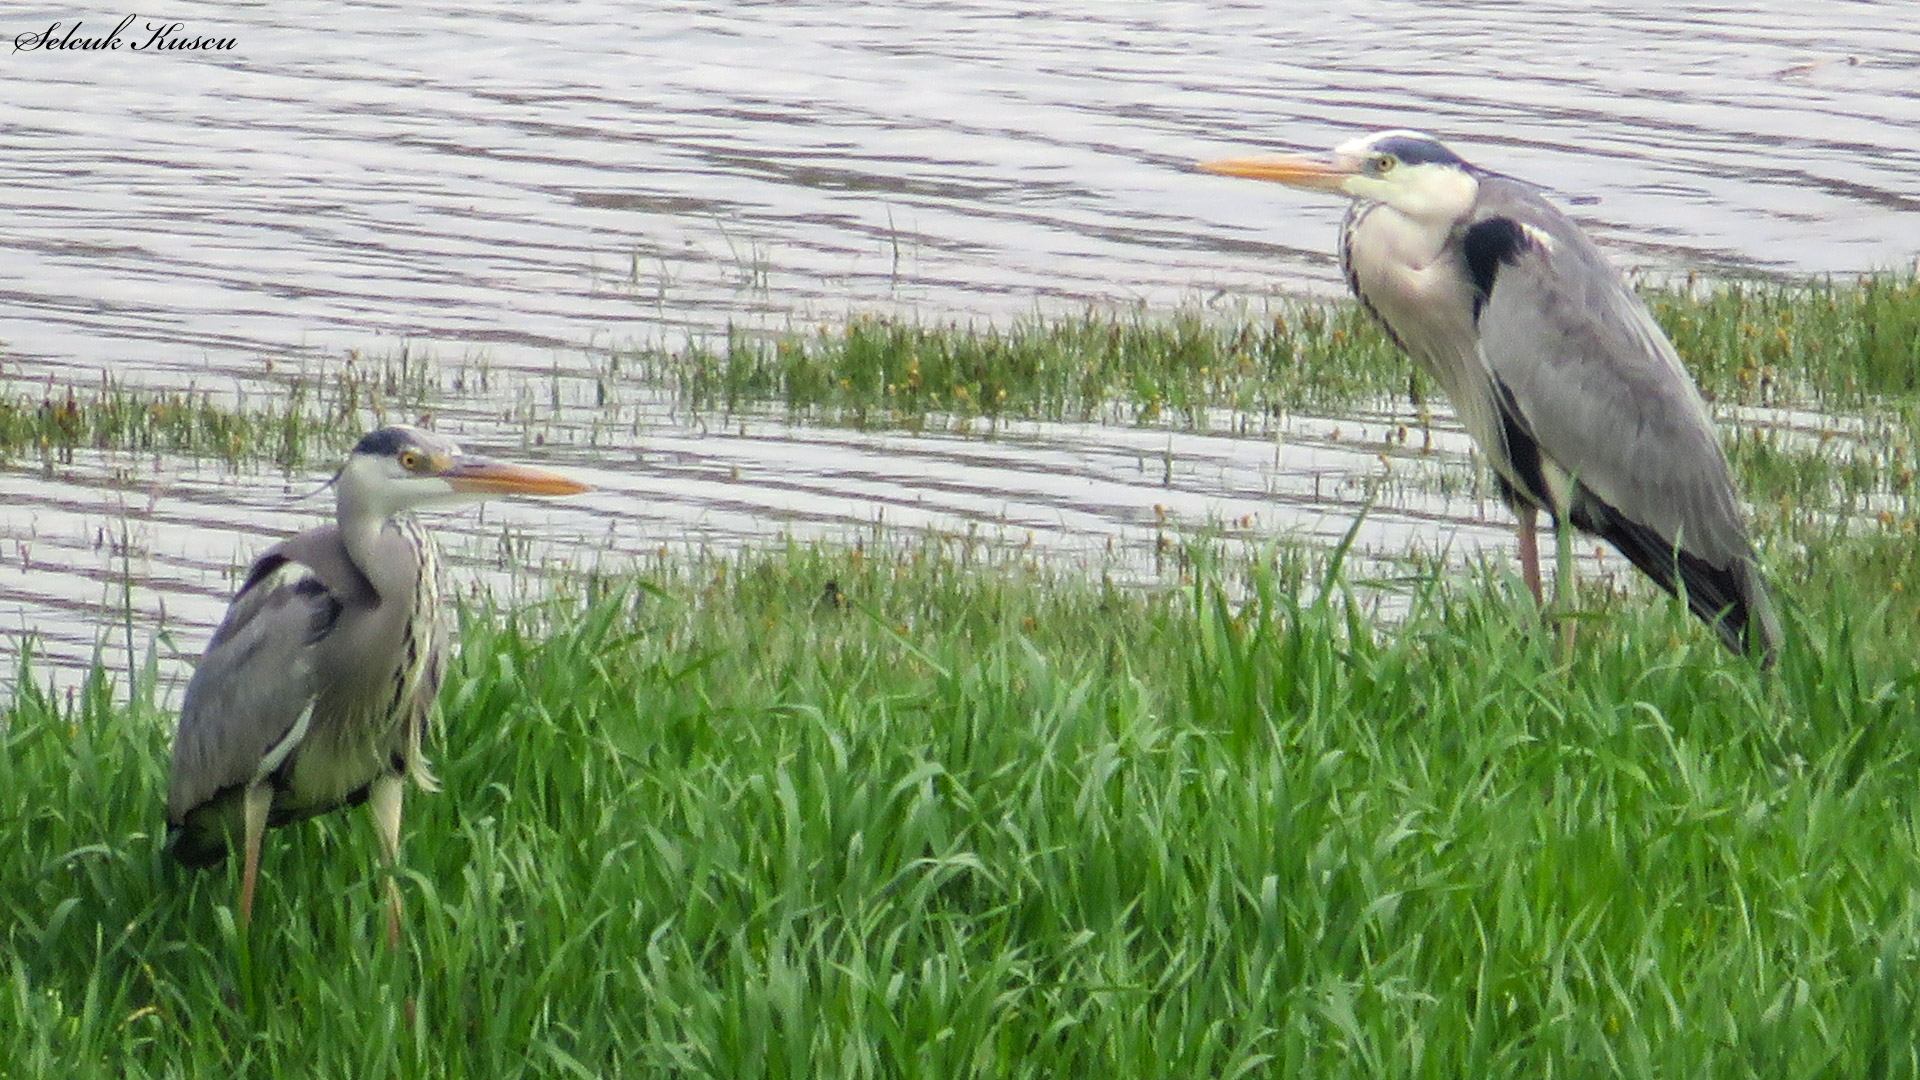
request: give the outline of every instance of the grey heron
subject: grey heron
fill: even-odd
[[[1728,648],[1772,661],[1780,633],[1710,412],[1670,342],[1638,299],[1580,228],[1525,182],[1469,164],[1430,135],[1397,129],[1356,138],[1326,154],[1238,158],[1201,163],[1204,171],[1341,194],[1353,200],[1342,229],[1341,258],[1349,286],[1390,338],[1438,382],[1471,438],[1491,465],[1503,497],[1519,517],[1522,573],[1537,602],[1541,598],[1536,512],[1548,513],[1565,548],[1568,525],[1602,537],[1716,631]]]
[[[421,749],[446,663],[446,632],[441,618],[434,545],[408,511],[511,494],[566,495],[591,489],[558,473],[466,455],[448,439],[406,427],[387,427],[363,436],[335,478],[337,521],[275,544],[255,561],[188,683],[174,741],[168,807],[169,851],[194,868],[219,863],[237,838],[245,852],[238,908],[243,929],[249,921],[264,829],[365,802],[377,827],[384,863],[397,859],[404,780],[435,789]],[[399,888],[389,877],[388,943],[397,943],[400,914]]]

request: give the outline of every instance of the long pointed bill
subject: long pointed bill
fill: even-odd
[[[456,491],[471,494],[491,495],[506,494],[553,496],[583,493],[594,489],[562,474],[541,468],[511,464],[488,459],[463,457],[456,460],[438,474]]]
[[[1355,174],[1354,170],[1325,155],[1284,155],[1224,159],[1198,163],[1197,168],[1215,174],[1260,180],[1275,181],[1299,188],[1324,191],[1340,191],[1343,183]]]

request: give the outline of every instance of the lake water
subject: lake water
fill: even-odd
[[[1406,125],[1438,133],[1471,160],[1547,185],[1624,265],[1662,273],[1846,274],[1912,264],[1920,241],[1920,42],[1904,4],[1352,3],[1316,6],[1214,2],[683,3],[527,5],[480,1],[452,7],[385,3],[174,4],[172,39],[231,38],[233,48],[157,52],[139,18],[113,50],[26,48],[49,29],[103,38],[123,15],[106,10],[0,7],[0,179],[10,206],[0,233],[0,366],[13,381],[94,381],[104,369],[132,382],[270,391],[290,372],[408,348],[533,379],[587,370],[613,345],[678,342],[735,326],[777,329],[877,311],[934,320],[997,321],[1087,307],[1241,303],[1278,293],[1332,293],[1338,203],[1191,171],[1201,157],[1329,145],[1363,129]],[[1435,454],[1410,459],[1382,438],[1402,417],[1289,418],[1277,439],[1069,425],[1016,425],[980,434],[848,433],[760,419],[715,426],[659,402],[629,446],[586,445],[564,423],[538,448],[484,404],[440,411],[440,428],[477,445],[576,469],[604,491],[563,505],[504,505],[440,521],[465,574],[488,580],[505,549],[579,563],[683,543],[725,546],[776,533],[836,537],[872,527],[978,529],[1070,555],[1147,559],[1167,523],[1235,522],[1246,534],[1339,534],[1383,471],[1465,471],[1464,448],[1444,424]],[[274,537],[318,521],[329,500],[292,498],[325,477],[236,476],[206,463],[88,455],[49,474],[29,463],[0,471],[0,680],[29,630],[61,665],[126,641],[196,654],[241,565]],[[1410,485],[1375,511],[1364,544],[1472,554],[1510,541],[1505,516],[1483,498],[1445,498]]]

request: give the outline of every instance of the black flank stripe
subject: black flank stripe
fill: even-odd
[[[1555,508],[1544,477],[1541,454],[1537,443],[1519,412],[1516,401],[1505,383],[1495,378],[1496,398],[1509,464],[1524,488],[1517,492],[1537,507],[1557,516],[1559,511]],[[1514,489],[1503,481],[1503,494]],[[1509,505],[1516,505],[1510,498]]]

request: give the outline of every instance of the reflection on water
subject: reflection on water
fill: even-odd
[[[1462,559],[1511,536],[1487,499],[1446,498],[1433,490],[1432,471],[1468,484],[1465,436],[1439,429],[1424,453],[1411,452],[1395,436],[1413,417],[1288,418],[1265,439],[1083,424],[1015,423],[976,433],[862,432],[739,417],[715,426],[674,419],[664,405],[650,413],[642,452],[570,447],[512,448],[511,455],[560,467],[599,489],[561,503],[500,501],[467,512],[423,514],[450,557],[458,588],[481,584],[504,596],[544,565],[631,567],[658,552],[724,551],[777,536],[846,542],[932,530],[980,534],[1127,580],[1163,580],[1165,548],[1196,534],[1331,542],[1369,506],[1356,553],[1383,560],[1446,544]],[[137,649],[158,626],[169,630],[171,651],[192,654],[203,644],[247,562],[275,538],[314,525],[332,513],[330,493],[312,495],[324,472],[289,480],[268,472],[238,475],[170,460],[93,455],[50,476],[0,472],[0,492],[26,526],[0,531],[0,602],[55,615],[7,629],[34,629],[43,653],[65,663],[83,662],[98,646],[115,665],[125,662],[120,622],[131,616]]]
[[[409,342],[449,361],[479,358],[501,372],[584,371],[607,346],[891,310],[936,320],[1335,288],[1330,262],[1339,205],[1193,173],[1190,161],[1248,149],[1330,145],[1359,127],[1422,126],[1480,162],[1549,185],[1627,265],[1814,274],[1906,265],[1920,248],[1919,41],[1881,5],[1477,4],[1374,0],[1296,14],[1272,4],[1159,0],[1076,6],[993,0],[913,4],[675,2],[540,7],[484,1],[428,11],[377,3],[176,4],[187,31],[235,37],[235,51],[201,55],[15,53],[0,95],[1,175],[12,211],[0,240],[0,362],[12,374],[271,388],[286,370]],[[563,557],[696,538],[722,544],[798,521],[814,532],[867,524],[1001,527],[1072,552],[1153,544],[1156,503],[1184,521],[1253,518],[1253,529],[1340,531],[1381,462],[1352,443],[1363,423],[1317,450],[1312,422],[1271,441],[1096,428],[1009,428],[995,440],[811,431],[766,422],[706,433],[665,418],[622,453],[585,461],[607,492],[577,508],[498,507],[457,521],[478,564],[500,529],[524,527]],[[94,459],[54,475],[0,469],[0,633],[33,628],[60,657],[85,655],[129,574],[139,626],[175,628],[180,650],[195,651],[238,566],[273,535],[310,523],[326,507],[292,502],[275,476],[228,477],[187,463]],[[1502,533],[1468,503],[1432,496],[1378,513],[1376,544],[1468,548]],[[512,446],[497,410],[475,409],[455,426],[472,443]],[[72,14],[1,14],[5,39]]]

